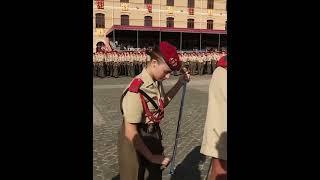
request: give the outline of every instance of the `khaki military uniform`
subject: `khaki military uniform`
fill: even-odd
[[[118,78],[119,76],[119,66],[120,64],[118,55],[117,54],[114,56],[113,71],[113,77]]]
[[[138,63],[137,57],[136,54],[132,54],[134,67],[134,75],[135,75],[139,74]]]
[[[137,56],[138,64],[139,62],[138,69],[138,73],[141,73],[143,69],[143,63],[142,58],[139,53]]]
[[[102,64],[103,73],[103,77],[106,77],[107,75],[107,67],[106,60],[107,62],[107,57],[105,53],[103,53],[102,56],[103,57],[102,60],[103,61]]]
[[[194,54],[189,54],[190,68],[190,73],[191,75],[195,75],[195,69],[196,67],[195,58]]]
[[[199,75],[203,75],[204,63],[204,56],[203,55],[199,55],[197,58],[198,73]]]
[[[190,69],[190,65],[189,64],[188,57],[186,55],[182,55],[183,68],[184,67],[186,67],[189,71]]]
[[[110,59],[109,64],[110,76],[113,77],[114,67],[113,69],[115,56],[113,53],[110,55],[110,57],[109,61]]]
[[[206,72],[207,74],[211,74],[212,72],[212,64],[210,63],[212,63],[211,59],[213,58],[211,54],[208,54],[206,58]]]
[[[146,68],[147,64],[147,58],[146,54],[143,54],[142,57],[143,67],[142,65],[143,69]]]
[[[216,68],[216,64],[220,57],[217,53],[215,53],[213,54],[212,65],[212,72],[214,72]]]
[[[191,63],[190,58],[188,54],[185,54],[184,57],[187,64],[188,69],[191,73]]]
[[[195,75],[196,74],[195,69],[196,71],[196,59],[194,58],[196,58],[194,54],[193,54],[189,56],[189,58],[191,66],[191,71],[190,71],[192,75]]]
[[[129,67],[130,77],[134,77],[135,75],[135,70],[134,59],[132,55],[129,55],[128,59],[129,57],[129,64],[130,62]]]
[[[160,165],[151,163],[135,150],[134,145],[125,137],[123,124],[122,124],[119,135],[118,142],[118,151],[120,179],[123,180],[144,180],[142,179],[161,180],[162,178],[162,173],[160,169]],[[129,92],[129,90],[123,98],[122,104],[124,121],[131,123],[137,123],[138,131],[141,138],[145,144],[153,154],[163,154],[163,147],[161,141],[162,140],[160,127],[158,123],[154,123],[144,116],[144,110],[141,101],[139,93]],[[142,90],[153,99],[159,107],[159,103],[156,99],[163,99],[165,93],[161,82],[154,82],[151,77],[144,68],[141,73],[137,77],[142,79],[143,83],[140,88]],[[150,102],[146,101],[149,108],[151,112],[156,111],[154,107]],[[152,131],[149,131],[149,127],[153,127]]]
[[[98,61],[98,75],[100,78],[104,78],[106,76],[104,66],[104,61],[105,59],[102,53],[98,53],[97,59]]]
[[[106,76],[109,77],[110,75],[110,69],[109,65],[110,59],[110,55],[108,52],[106,55],[105,62],[105,66]]]
[[[125,76],[130,76],[130,73],[129,66],[130,68],[129,59],[127,55],[124,55],[125,67]]]
[[[200,152],[205,155],[225,160],[227,160],[227,70],[221,67],[217,67],[213,73],[209,88],[208,104],[206,121],[205,124],[203,137],[202,144]]]
[[[96,77],[97,75],[97,65],[96,54],[93,54],[93,77]]]
[[[118,59],[118,76],[121,76],[123,72],[123,65],[122,56],[123,55],[119,54]]]

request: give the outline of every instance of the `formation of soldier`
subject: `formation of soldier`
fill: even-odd
[[[117,78],[122,76],[126,76],[133,77],[141,73],[141,72],[146,65],[150,58],[146,55],[145,51],[127,51],[117,52],[119,51],[105,52],[101,51],[93,54],[93,76],[102,78],[107,77],[113,77]],[[216,63],[221,57],[226,55],[226,51],[218,51],[214,50],[209,52],[182,52],[178,53],[179,57],[183,61],[183,66],[188,68],[191,75],[195,75],[212,74],[216,67]],[[174,71],[171,75],[180,75],[180,72]]]
[[[114,51],[112,52],[106,52],[108,53],[98,52],[94,53],[93,58],[93,75],[99,77],[103,78],[106,77],[113,77],[117,78],[120,76],[128,76],[133,77],[141,72],[142,70],[146,65],[147,59],[147,55],[143,52],[135,52],[131,51],[125,52],[118,52]]]

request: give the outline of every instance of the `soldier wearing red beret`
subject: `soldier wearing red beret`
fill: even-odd
[[[162,180],[162,174],[161,165],[168,165],[171,159],[163,154],[164,150],[161,141],[161,130],[159,124],[164,117],[164,109],[170,102],[182,86],[191,79],[189,73],[183,73],[179,78],[175,85],[166,93],[161,82],[169,78],[171,71],[180,70],[182,62],[179,58],[175,47],[167,42],[161,42],[159,48],[147,52],[149,59],[146,66],[139,75],[134,78],[126,89],[121,97],[120,106],[123,117],[118,140],[118,151],[120,180],[141,180],[145,179],[156,180]]]

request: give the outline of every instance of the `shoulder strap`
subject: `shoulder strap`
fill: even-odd
[[[158,109],[158,106],[157,105],[152,98],[145,93],[145,92],[140,89],[139,88],[139,93],[140,93],[145,97],[149,100],[148,101],[152,103],[152,105],[156,108],[154,109]]]
[[[158,109],[158,106],[157,105],[152,98],[145,93],[145,92],[140,89],[140,88],[143,83],[143,81],[139,78],[135,78],[131,83],[129,87],[125,90],[120,99],[120,108],[122,115],[123,113],[122,102],[124,97],[127,93],[129,91],[135,93],[139,93],[141,94],[148,99],[149,102],[151,102],[155,109]]]
[[[151,102],[155,109],[158,109],[158,106],[151,97],[146,94],[143,90],[139,89],[138,88],[138,92],[142,94],[143,96],[147,98],[149,102]],[[120,108],[122,115],[123,113],[122,102],[124,97],[127,93],[129,89],[128,87],[122,95],[120,101]]]

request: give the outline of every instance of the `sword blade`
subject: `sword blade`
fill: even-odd
[[[170,167],[170,169],[169,174],[172,175],[174,174],[175,159],[177,146],[178,142],[180,126],[181,119],[183,110],[184,100],[186,89],[186,82],[183,86],[182,97],[181,97],[179,113],[178,123],[177,125],[175,141],[173,153],[171,162]]]

